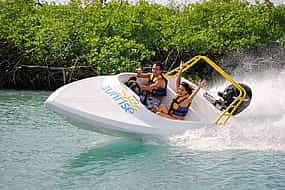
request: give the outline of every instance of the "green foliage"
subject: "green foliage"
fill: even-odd
[[[118,36],[111,37],[107,37],[97,38],[92,39],[92,47],[90,52],[87,56],[91,63],[94,63],[97,67],[97,72],[103,74],[116,74],[122,72],[127,72],[125,71],[133,72],[137,66],[145,60],[149,60],[153,53],[149,51],[145,48],[143,44],[136,43],[135,41],[122,38]]]
[[[192,47],[197,53],[214,54],[221,54],[228,51],[253,48],[269,44],[281,38],[284,33],[284,20],[285,8],[284,6],[272,7],[268,7],[264,4],[250,5],[247,1],[233,0],[212,0],[212,1],[199,4],[191,4],[184,7],[184,13],[179,21],[180,32],[176,36],[173,41],[174,43],[179,44],[182,49],[187,49]]]
[[[94,1],[90,4],[86,1],[72,0],[66,5],[60,5],[44,3],[40,6],[33,0],[0,1],[0,23],[1,29],[0,38],[13,41],[17,47],[27,52],[33,52],[34,63],[40,63],[44,61],[48,64],[58,63],[71,64],[78,58],[85,58],[88,63],[95,66],[99,74],[111,74],[128,71],[133,71],[136,66],[150,61],[157,53],[162,51],[169,52],[173,49],[183,52],[191,52],[195,54],[206,54],[214,56],[219,56],[228,52],[243,49],[249,49],[267,45],[273,42],[285,43],[285,5],[273,6],[267,3],[259,3],[252,5],[246,1],[236,0],[212,0],[173,8],[149,3],[144,0],[140,0],[134,6],[125,1],[121,4],[117,1],[108,2],[99,0]],[[159,59],[164,60],[165,56]]]

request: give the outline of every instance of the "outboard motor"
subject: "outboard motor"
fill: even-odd
[[[230,85],[226,87],[223,92],[218,92],[218,97],[219,95],[222,99],[217,100],[207,93],[204,94],[205,97],[217,108],[222,111],[226,109],[240,94],[240,92],[234,85]],[[244,84],[240,83],[239,84],[245,89],[246,93],[246,96],[242,102],[235,111],[234,111],[232,115],[235,115],[241,112],[246,108],[247,108],[251,101],[252,97],[252,91],[250,87]],[[227,112],[231,112],[233,108],[232,108]]]

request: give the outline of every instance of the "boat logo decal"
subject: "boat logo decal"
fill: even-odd
[[[141,109],[140,105],[139,107],[139,102],[138,102],[131,96],[127,96],[127,94],[124,89],[120,92],[115,91],[111,86],[107,85],[103,85],[102,88],[105,92],[108,95],[116,102],[117,102],[124,111],[132,114],[139,109]]]

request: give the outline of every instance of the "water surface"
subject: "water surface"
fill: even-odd
[[[203,129],[187,132],[183,135],[170,137],[159,141],[155,139],[147,139],[140,141],[106,136],[93,132],[81,130],[68,123],[62,118],[44,107],[44,102],[51,92],[23,91],[0,91],[0,189],[6,190],[59,189],[77,190],[104,189],[108,190],[113,189],[123,190],[130,189],[191,189],[195,190],[218,189],[236,189],[268,189],[285,190],[285,121],[284,100],[279,97],[285,97],[282,87],[284,83],[284,76],[280,76],[273,81],[264,79],[260,82],[256,80],[246,80],[254,88],[255,98],[250,108],[240,115],[239,123],[234,123],[222,128]]]

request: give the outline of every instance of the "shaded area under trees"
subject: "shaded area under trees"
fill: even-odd
[[[66,5],[47,4],[32,0],[0,1],[0,24],[1,28],[0,39],[0,88],[49,89],[54,89],[66,83],[90,76],[113,74],[124,72],[132,72],[138,66],[148,66],[155,61],[163,62],[167,71],[177,66],[181,60],[186,61],[194,56],[199,54],[206,55],[217,61],[227,54],[269,46],[273,43],[283,46],[285,39],[285,5],[273,6],[269,1],[252,5],[246,1],[234,0],[213,0],[201,3],[189,4],[171,8],[141,0],[134,5],[122,0],[106,2],[101,0],[89,1],[83,1],[72,0]],[[188,74],[194,79],[206,76],[210,77],[211,69],[201,65]]]

